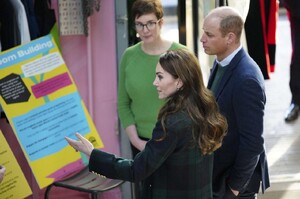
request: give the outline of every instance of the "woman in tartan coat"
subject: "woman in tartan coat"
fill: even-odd
[[[94,148],[92,144],[85,138],[78,133],[75,135],[80,139],[77,141],[66,137],[66,139],[71,146],[89,156],[89,169],[96,174],[105,176],[109,178],[118,179],[134,182],[143,181],[143,198],[156,199],[212,199],[212,175],[213,151],[220,147],[223,138],[227,129],[227,123],[225,118],[220,114],[215,100],[212,94],[204,85],[198,60],[194,54],[185,49],[169,50],[161,56],[156,67],[156,77],[153,84],[157,87],[159,99],[166,99],[165,105],[161,108],[155,128],[154,127],[152,137],[147,143],[145,149],[138,154],[133,160],[125,159]]]

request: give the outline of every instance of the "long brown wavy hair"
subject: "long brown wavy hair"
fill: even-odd
[[[177,92],[167,98],[165,105],[160,110],[158,118],[161,122],[163,126],[165,134],[166,135],[167,131],[165,123],[168,115],[184,110],[188,113],[193,122],[193,137],[196,145],[198,145],[204,155],[211,153],[220,147],[223,139],[227,131],[227,122],[224,116],[220,113],[215,99],[211,91],[206,88],[203,81],[203,77],[197,57],[191,52],[186,49],[178,49],[176,50],[170,50],[160,56],[159,62],[162,68],[167,72],[172,75],[174,79],[178,78],[182,81],[183,85]]]

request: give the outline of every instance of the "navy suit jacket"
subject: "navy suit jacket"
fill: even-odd
[[[229,187],[242,193],[246,190],[258,193],[260,184],[262,181],[262,192],[270,186],[269,179],[268,169],[264,145],[263,130],[263,124],[264,110],[266,99],[264,87],[264,79],[261,70],[252,58],[242,48],[230,62],[215,92],[215,96],[221,112],[227,119],[228,125],[228,132],[223,141],[222,147],[216,151],[214,156],[213,183],[214,198],[223,198],[226,191],[230,190]],[[217,68],[215,63],[212,69],[207,88],[211,87]]]

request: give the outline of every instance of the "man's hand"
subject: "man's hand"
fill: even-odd
[[[234,190],[230,188],[234,195],[237,196],[238,196],[239,192],[240,191]]]

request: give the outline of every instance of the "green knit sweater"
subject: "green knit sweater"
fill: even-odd
[[[130,125],[135,124],[140,137],[147,138],[151,138],[153,128],[156,122],[158,113],[161,106],[163,105],[164,101],[158,99],[157,91],[153,84],[155,77],[155,69],[159,59],[159,55],[147,55],[141,48],[141,43],[137,43],[137,44],[126,49],[122,57],[120,65],[118,89],[118,112],[121,123],[124,129]],[[173,42],[170,49],[187,48],[183,45]]]

